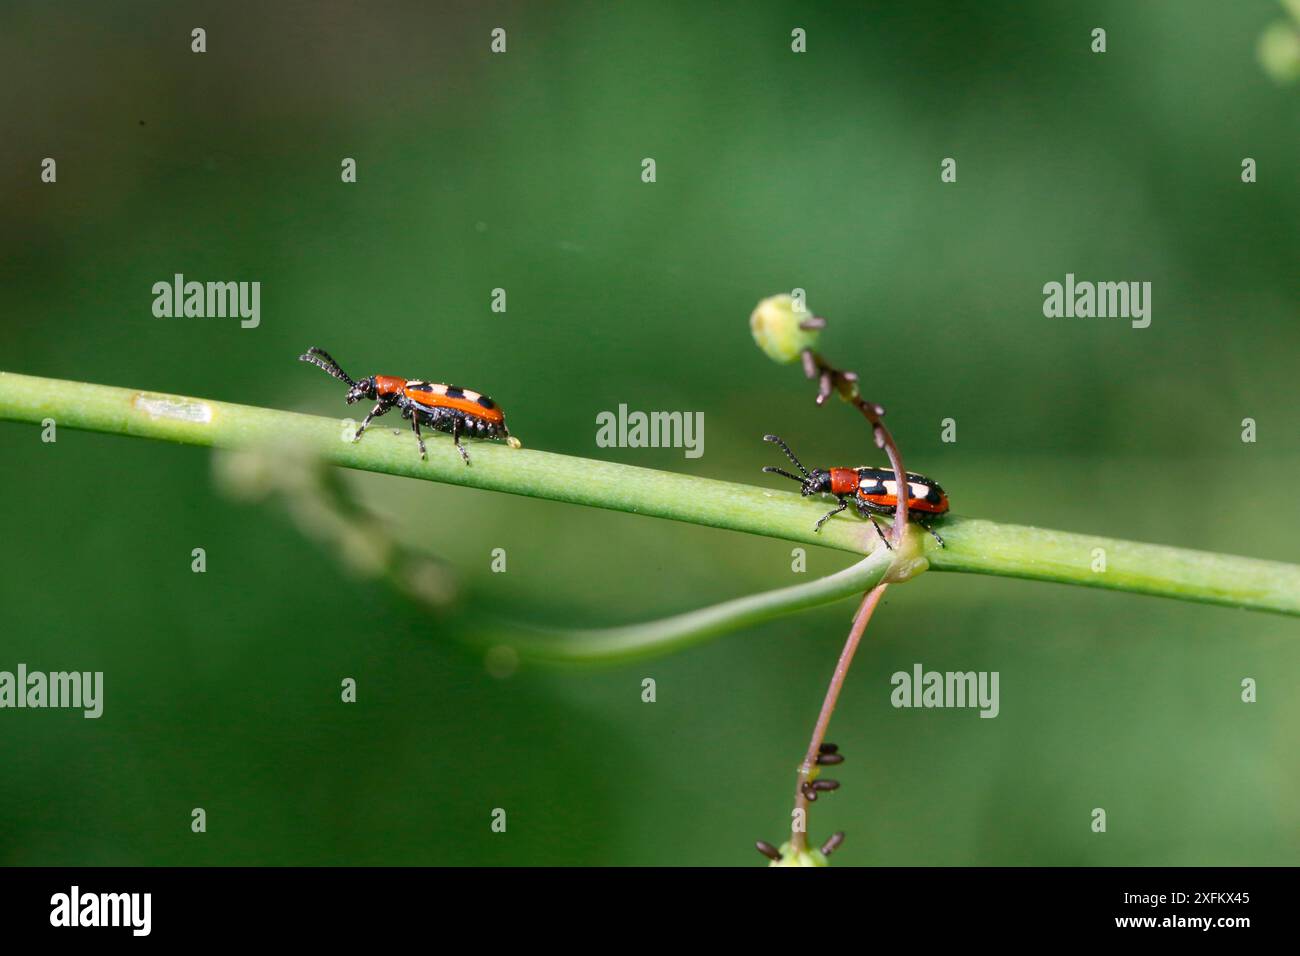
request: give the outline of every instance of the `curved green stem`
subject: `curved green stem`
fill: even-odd
[[[475,641],[506,644],[530,659],[568,663],[617,662],[639,659],[685,648],[725,633],[873,589],[889,570],[892,558],[883,547],[847,569],[810,582],[748,596],[709,607],[642,624],[589,630],[548,629],[512,622]]]
[[[867,555],[876,547],[872,525],[850,517],[829,521],[818,534],[812,530],[825,505],[789,492],[480,442],[472,444],[473,466],[463,465],[445,436],[430,436],[427,463],[414,452],[409,434],[393,435],[389,429],[374,429],[359,443],[350,442],[341,420],[207,400],[0,372],[0,419],[39,423],[48,418],[65,427],[220,448],[290,445],[304,449],[334,465],[592,506],[757,534]],[[1300,566],[949,516],[939,527],[948,547],[941,549],[930,539],[923,546],[931,568],[1037,579],[1300,615]]]

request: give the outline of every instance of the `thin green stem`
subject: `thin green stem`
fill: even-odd
[[[889,570],[893,559],[883,547],[857,563],[837,573],[802,584],[748,596],[690,612],[637,625],[589,630],[542,629],[526,624],[505,625],[473,640],[478,642],[506,644],[530,659],[567,663],[620,662],[663,654],[697,644],[710,638],[805,609],[830,603],[875,587]]]
[[[472,444],[473,465],[463,465],[445,436],[430,436],[428,462],[415,455],[409,434],[394,436],[389,429],[374,430],[356,444],[348,440],[341,420],[207,400],[0,372],[0,418],[38,424],[52,418],[57,426],[211,447],[294,446],[335,465],[610,509],[750,533],[868,555],[875,547],[875,532],[869,523],[850,517],[831,520],[816,534],[812,530],[825,505],[789,492],[480,442]],[[948,547],[941,549],[931,539],[921,545],[932,569],[1014,576],[1300,615],[1300,566],[970,519],[951,517],[938,525]]]

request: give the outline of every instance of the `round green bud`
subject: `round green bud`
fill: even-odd
[[[819,329],[801,327],[801,323],[809,322],[814,318],[811,312],[797,309],[791,295],[782,294],[763,299],[751,314],[750,321],[751,331],[758,346],[773,360],[784,365],[799,359],[803,351],[815,346]]]
[[[770,862],[769,867],[828,867],[829,863],[826,856],[818,849],[808,848],[798,853],[793,851],[791,843],[788,841],[779,848],[781,859]]]

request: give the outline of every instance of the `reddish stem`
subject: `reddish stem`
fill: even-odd
[[[795,801],[795,809],[804,811],[792,818],[791,845],[795,853],[803,852],[807,845],[807,831],[808,801],[804,791],[804,784],[809,783],[832,716],[854,655],[869,621],[887,586],[881,584],[866,594],[855,616],[852,627],[838,661],[820,711],[807,752],[798,770]],[[801,817],[804,826],[802,830],[796,824]]]
[[[838,369],[831,365],[817,352],[807,348],[802,354],[803,365],[806,377],[819,381],[819,391],[815,402],[822,405],[833,391],[860,411],[870,424],[876,446],[885,450],[894,471],[898,493],[893,526],[891,533],[895,545],[901,545],[907,525],[908,515],[907,501],[909,488],[900,452],[890,432],[883,422],[884,407],[861,398],[858,387],[858,377],[855,373]]]

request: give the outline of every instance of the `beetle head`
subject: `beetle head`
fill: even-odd
[[[831,476],[829,471],[820,469],[813,469],[806,478],[802,480],[801,495],[806,496],[811,496],[831,491]]]
[[[353,404],[362,400],[374,401],[377,397],[376,377],[372,376],[359,382],[353,383],[346,396],[347,404]]]

